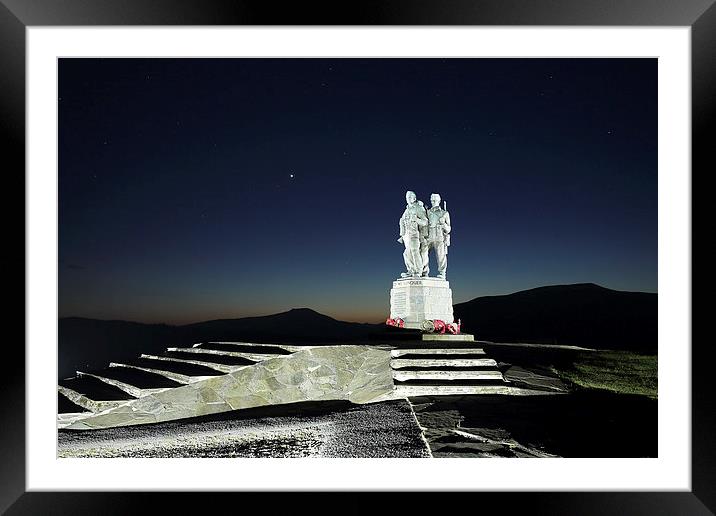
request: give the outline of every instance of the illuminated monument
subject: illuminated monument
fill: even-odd
[[[390,316],[386,322],[389,325],[412,329],[420,329],[428,333],[443,335],[442,340],[472,340],[472,336],[460,335],[460,324],[454,321],[453,312],[452,291],[446,278],[448,249],[450,245],[451,221],[446,206],[440,207],[441,196],[435,192],[430,196],[431,206],[427,211],[413,191],[407,191],[406,196],[406,207],[399,221],[400,236],[397,241],[405,245],[403,256],[406,269],[393,284],[390,293]],[[429,256],[431,249],[435,255],[438,274],[434,277],[429,276]]]
[[[199,342],[190,347],[169,347],[164,355],[143,354],[140,358],[123,363],[110,363],[107,369],[90,372],[77,372],[77,377],[61,379],[57,390],[63,404],[72,406],[58,413],[58,428],[87,430],[165,422],[257,407],[313,401],[346,400],[356,404],[376,403],[413,396],[487,394],[524,394],[530,390],[510,385],[495,362],[472,343],[421,345],[407,332],[408,341],[391,346],[364,344],[314,346],[244,342]],[[431,195],[431,206],[427,211],[411,190],[406,195],[407,205],[399,221],[400,237],[406,269],[393,283],[390,295],[391,315],[387,323],[397,327],[423,330],[422,341],[474,341],[474,336],[460,332],[460,321],[454,321],[451,290],[446,276],[451,227],[450,216],[437,193]],[[429,254],[435,254],[437,276],[429,277]]]

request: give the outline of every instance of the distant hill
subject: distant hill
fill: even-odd
[[[619,349],[655,352],[657,348],[657,294],[651,293],[616,291],[590,283],[582,284],[551,286],[542,287],[506,295],[480,297],[454,306],[454,315],[463,321],[462,331],[475,334],[477,338],[499,342],[522,342],[588,346],[600,349]]]
[[[110,361],[118,361],[128,358],[132,358],[142,353],[150,353],[167,347],[167,343],[180,342],[180,330],[176,327],[160,324],[147,324],[123,321],[111,321],[72,317],[59,319],[58,330],[58,371],[60,378],[73,375],[77,369],[86,370],[106,367]]]
[[[254,340],[258,342],[272,342],[278,339],[287,342],[305,342],[309,341],[326,342],[345,339],[350,340],[362,339],[379,329],[383,330],[383,325],[339,321],[308,308],[296,308],[285,312],[271,315],[236,319],[225,319],[202,322],[183,326],[182,330],[196,342],[208,340],[228,340],[239,338]]]
[[[502,342],[529,342],[578,345],[607,349],[624,349],[656,352],[657,342],[657,294],[614,291],[592,284],[578,284],[543,287],[507,295],[481,297],[454,306],[455,317],[463,319],[463,332],[475,334],[478,339]],[[180,326],[119,321],[107,321],[73,317],[59,319],[59,377],[71,376],[78,369],[86,370],[105,367],[109,362],[135,358],[142,353],[160,353],[170,346],[184,346],[203,341],[239,341],[325,344],[329,343],[370,341],[396,331],[381,324],[367,324],[339,321],[306,307],[266,316],[215,320]]]
[[[204,341],[238,341],[300,343],[316,344],[364,340],[384,330],[384,325],[357,323],[339,321],[307,308],[300,308],[266,316],[215,320],[180,326],[172,326],[160,324],[146,324],[123,321],[107,321],[72,317],[59,319],[59,377],[73,375],[78,368],[85,370],[105,367],[109,362],[135,358],[142,353],[160,353],[170,346],[183,346]]]

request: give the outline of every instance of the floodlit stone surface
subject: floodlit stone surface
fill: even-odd
[[[117,407],[72,423],[67,429],[93,429],[161,422],[261,406],[323,400],[346,400],[359,404],[383,400],[393,395],[394,389],[390,364],[390,354],[387,350],[364,346],[328,346],[308,349],[288,355],[282,355],[228,374],[203,380],[127,402]]]
[[[247,359],[256,362],[270,359],[276,356],[276,354],[266,354],[243,352],[226,351],[210,349],[207,349],[199,347],[186,348],[170,347],[166,351],[184,353],[188,355],[196,354],[200,355],[202,354],[209,355],[228,356]]]
[[[430,334],[422,334],[422,341],[474,341],[474,335],[470,334],[451,334],[447,333],[443,334],[435,333]]]
[[[95,412],[99,412],[122,405],[127,402],[123,400],[99,401],[91,399],[86,396],[71,389],[60,385],[58,387],[58,391],[68,398],[72,402],[88,411]]]
[[[189,364],[205,367],[224,373],[230,373],[245,366],[233,366],[204,361],[187,359],[181,359],[177,358],[146,354],[141,354],[139,357],[151,360]]]
[[[167,378],[181,384],[187,384],[193,382],[200,381],[203,377],[194,377],[160,369],[151,368],[136,366],[131,364],[127,364],[111,362],[108,366],[113,367],[123,367],[156,374]]]
[[[390,294],[390,300],[391,306],[390,317],[394,319],[399,318],[403,320],[406,328],[420,329],[425,320],[441,320],[448,324],[454,322],[453,313],[452,292],[447,281],[439,278],[421,277],[419,278],[405,278],[394,281]]]
[[[87,376],[95,378],[103,382],[118,388],[123,391],[137,398],[163,391],[168,388],[157,388],[143,389],[121,381],[95,374],[81,372],[77,371],[77,376]]]
[[[394,379],[398,381],[419,380],[440,380],[448,382],[455,380],[503,380],[503,374],[498,370],[467,370],[463,371],[455,370],[424,370],[414,371],[394,370],[393,375]]]
[[[503,384],[471,386],[469,385],[406,385],[404,384],[396,386],[395,397],[429,396],[471,395],[487,395],[492,394],[515,395],[522,395],[529,394],[528,390],[524,389],[517,389]],[[535,393],[545,394],[540,391],[535,391]]]
[[[478,348],[465,348],[461,349],[435,348],[430,349],[424,348],[419,348],[415,349],[395,349],[391,351],[391,357],[400,357],[406,355],[443,355],[447,356],[458,355],[485,355],[484,349]]]
[[[210,341],[205,344],[219,344],[228,345],[260,347],[277,348],[292,352],[300,351],[315,346],[297,345],[292,345],[277,343],[270,343],[272,344],[240,341]],[[201,347],[204,343],[196,343],[191,347]]]
[[[391,363],[392,367],[396,369],[411,367],[419,367],[423,368],[436,367],[462,367],[466,368],[485,367],[497,367],[496,361],[492,359],[471,359],[449,358],[414,359],[406,359],[394,358]]]

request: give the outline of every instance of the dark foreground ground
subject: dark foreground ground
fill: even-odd
[[[547,394],[527,396],[484,395],[474,396],[418,397],[369,405],[354,405],[348,402],[326,402],[276,406],[160,424],[95,431],[59,431],[58,457],[425,457],[431,454],[435,457],[658,457],[657,356],[623,351],[592,351],[582,349],[482,344],[488,356],[495,359],[506,378],[517,386],[543,390]]]
[[[60,431],[58,438],[58,457],[339,457],[343,458],[364,457],[429,457],[429,452],[408,402],[403,399],[371,405],[355,405],[348,402],[323,402],[276,406],[166,423],[91,431]]]
[[[604,392],[577,392],[569,394],[545,396],[460,396],[411,398],[420,425],[425,429],[425,436],[435,457],[546,457],[550,456],[571,457],[657,457],[657,401],[645,397]]]
[[[657,457],[657,401],[648,397],[600,392],[579,391],[563,395],[527,396],[470,396],[418,397],[410,399],[419,423],[419,428],[407,402],[401,400],[368,405],[354,405],[347,402],[326,402],[254,409],[213,417],[151,425],[94,431],[59,431],[58,457],[334,457],[347,458],[370,457],[426,457],[430,455],[421,434],[421,426],[433,457]]]
[[[481,343],[488,356],[497,360],[501,370],[508,375],[513,366],[555,377],[566,383],[570,390],[578,392],[583,391],[608,392],[643,396],[656,400],[658,396],[658,360],[656,354],[639,353],[627,351],[591,350],[565,347],[559,348],[549,346],[505,344],[501,345]]]
[[[495,359],[506,377],[519,385],[526,372],[536,374],[539,381],[522,386],[537,388],[544,386],[567,390],[567,394],[539,396],[480,396],[415,398],[411,400],[434,457],[518,457],[541,456],[618,458],[623,457],[658,457],[658,361],[656,355],[630,352],[508,345],[483,344],[486,354]]]

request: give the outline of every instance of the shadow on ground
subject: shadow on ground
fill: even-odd
[[[605,392],[578,391],[569,394],[536,396],[457,396],[411,398],[418,419],[435,457],[546,457],[550,456],[571,457],[656,457],[658,452],[657,401],[646,397]]]

